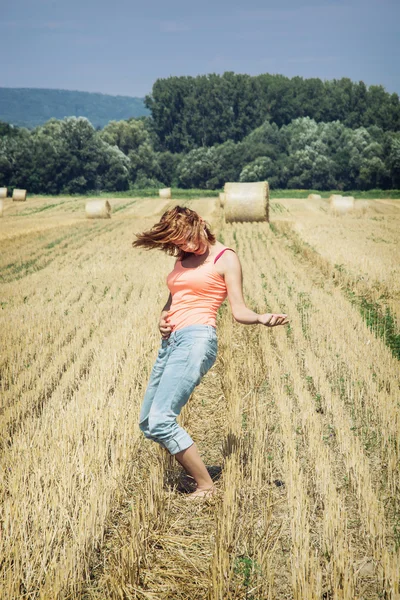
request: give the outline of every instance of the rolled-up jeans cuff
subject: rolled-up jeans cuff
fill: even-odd
[[[162,442],[164,447],[169,451],[172,456],[190,447],[194,442],[188,433],[183,430],[178,435],[168,441],[164,440]]]

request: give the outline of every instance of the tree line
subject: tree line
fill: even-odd
[[[361,82],[355,85],[349,80],[330,82],[266,75],[255,77],[228,73],[221,75],[160,79],[154,84],[152,96],[146,99],[152,116],[111,122],[101,130],[96,130],[87,119],[71,117],[60,120],[53,119],[32,130],[0,124],[0,186],[27,188],[32,193],[84,193],[88,191],[121,191],[136,188],[173,186],[187,188],[218,189],[227,181],[255,181],[267,179],[273,188],[353,189],[400,188],[400,136],[398,95],[388,95],[379,85],[368,88]]]
[[[172,77],[155,81],[151,94],[145,98],[145,103],[151,112],[154,130],[163,148],[175,152],[184,152],[196,147],[211,146],[230,140],[238,142],[267,120],[281,127],[298,118],[307,116],[318,122],[338,121],[351,128],[369,127],[375,125],[385,131],[400,131],[400,104],[398,94],[388,94],[382,86],[367,86],[361,81],[357,83],[345,78],[325,82],[318,78],[287,77],[280,75],[263,74],[258,76],[250,76],[228,72],[221,76],[216,74],[193,77]]]

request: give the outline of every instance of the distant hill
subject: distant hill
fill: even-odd
[[[51,118],[63,119],[68,116],[85,116],[96,127],[103,127],[111,120],[121,120],[150,114],[146,108],[142,98],[123,96],[115,96],[97,93],[51,89],[21,88],[0,88],[0,120],[18,126],[32,128],[44,123]]]

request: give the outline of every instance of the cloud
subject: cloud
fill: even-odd
[[[176,21],[172,20],[174,21],[164,21],[160,22],[159,26],[160,30],[161,31],[165,33],[176,33],[189,31],[189,29],[190,29],[188,25],[182,22]]]

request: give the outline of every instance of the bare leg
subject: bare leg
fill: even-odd
[[[213,482],[200,456],[195,443],[192,446],[174,455],[177,461],[181,464],[188,474],[192,476],[196,482],[197,486],[196,491],[189,495],[192,497],[198,497],[211,495],[215,490]]]

